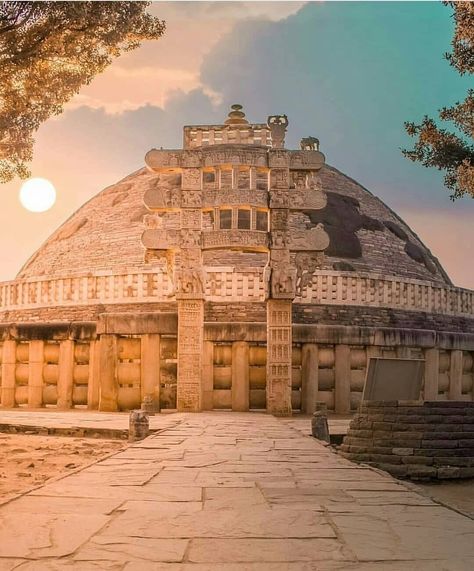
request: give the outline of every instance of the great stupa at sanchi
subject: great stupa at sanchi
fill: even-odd
[[[339,414],[354,411],[360,404],[368,360],[375,356],[425,359],[423,395],[426,400],[474,400],[474,292],[454,287],[442,266],[415,234],[394,212],[364,187],[326,163],[315,137],[302,138],[300,150],[285,149],[286,115],[270,116],[265,123],[249,124],[240,105],[234,105],[223,125],[185,125],[183,150],[152,149],[146,154],[144,167],[96,195],[69,218],[24,265],[14,281],[0,284],[1,336],[1,407],[84,407],[106,411],[138,409],[145,400],[157,410],[200,411],[206,410],[259,411],[288,416],[292,411],[313,412],[320,401]]]

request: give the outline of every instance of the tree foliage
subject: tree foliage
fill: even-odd
[[[445,172],[445,186],[452,191],[451,199],[455,199],[465,195],[474,195],[474,89],[470,89],[464,101],[458,102],[452,107],[444,108],[439,112],[439,116],[442,121],[450,122],[454,129],[442,128],[438,126],[435,120],[425,116],[421,124],[417,125],[410,122],[405,123],[406,130],[409,135],[417,138],[413,150],[403,150],[404,155],[414,161],[420,162],[427,167],[434,167]],[[469,1],[450,1],[443,3],[454,8],[453,16],[455,23],[455,30],[452,42],[452,52],[444,56],[461,75],[474,73],[474,3]]]
[[[38,1],[34,2],[0,1],[0,182],[5,182],[16,176],[25,177],[29,175],[27,163],[32,159],[34,135],[40,124],[51,116],[61,113],[64,104],[86,84],[107,67],[121,53],[135,49],[144,40],[158,39],[163,33],[165,28],[164,22],[146,12],[149,2],[122,1],[104,2],[91,1],[70,2]]]

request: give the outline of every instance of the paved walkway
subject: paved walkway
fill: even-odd
[[[158,418],[169,428],[105,460],[76,473],[50,483],[0,507],[0,571],[13,569],[37,571],[74,568],[81,571],[113,569],[131,571],[154,570],[179,571],[323,571],[330,570],[471,571],[474,567],[474,521],[424,497],[385,474],[349,463],[294,427],[292,422],[262,414],[203,413],[194,415],[177,414]]]

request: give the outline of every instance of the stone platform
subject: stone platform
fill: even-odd
[[[383,570],[452,571],[471,570],[474,557],[474,521],[419,494],[412,485],[406,485],[377,470],[353,464],[297,429],[293,422],[262,414],[201,413],[159,416],[155,422],[162,422],[162,431],[92,466],[44,485],[0,507],[0,570],[53,570],[73,568],[82,571],[96,569],[194,571],[270,571]]]
[[[129,413],[124,412],[112,413],[106,413],[77,409],[73,409],[66,411],[58,411],[54,409],[22,410],[17,408],[8,410],[0,409],[0,432],[13,433],[31,433],[47,435],[86,437],[117,438],[128,439]],[[181,415],[167,411],[149,417],[150,433],[156,432],[168,427],[180,421]],[[331,415],[328,420],[331,436],[340,439],[347,434],[351,417],[340,415]],[[307,436],[311,433],[311,415],[295,415],[288,422]]]

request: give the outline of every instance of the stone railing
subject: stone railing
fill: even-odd
[[[312,282],[295,301],[301,303],[311,303],[325,305],[353,305],[389,308],[464,316],[474,316],[474,291],[460,288],[438,285],[428,282],[412,279],[382,276],[374,274],[354,274],[346,272],[319,271],[313,275]]]
[[[0,283],[0,310],[11,310],[28,309],[40,307],[61,306],[90,305],[102,303],[113,304],[160,301],[165,300],[172,294],[172,285],[166,274],[154,272],[131,272],[122,274],[102,274],[46,279],[22,280]]]
[[[354,275],[350,273],[322,271],[313,275],[312,281],[295,300],[297,304],[344,305],[380,307],[468,317],[474,315],[474,291],[458,288],[433,284],[429,282],[380,276],[374,274]],[[22,280],[0,283],[0,310],[34,309],[40,307],[130,303],[168,301],[174,299],[172,283],[164,273],[138,271],[120,274],[102,274],[46,279]],[[265,282],[262,268],[235,271],[231,268],[206,268],[205,297],[211,301],[265,301]]]

